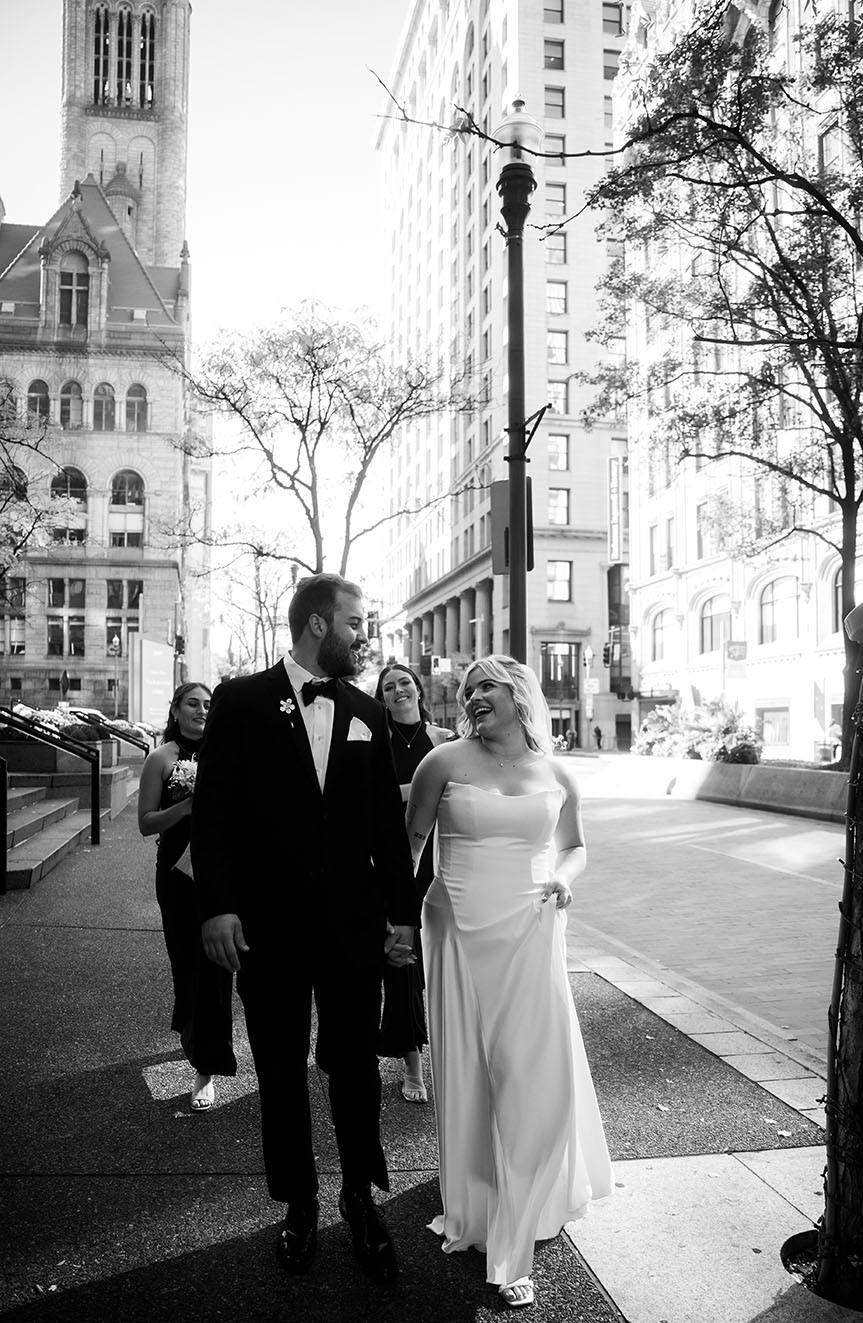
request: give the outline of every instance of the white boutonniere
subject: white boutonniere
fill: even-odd
[[[289,698],[281,700],[279,706],[282,713],[290,716],[295,710],[295,703]]]

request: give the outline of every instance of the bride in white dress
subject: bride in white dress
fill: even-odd
[[[408,809],[408,829],[416,860],[436,822],[440,863],[424,903],[422,932],[443,1210],[430,1227],[444,1238],[444,1252],[481,1248],[487,1253],[487,1276],[511,1307],[533,1303],[532,1265],[535,1241],[555,1237],[567,1221],[583,1216],[590,1201],[612,1193],[611,1164],[566,972],[565,911],[586,861],[578,790],[567,759],[552,758],[548,710],[533,671],[510,658],[492,655],[469,668],[458,691],[463,738],[430,751],[413,778]]]

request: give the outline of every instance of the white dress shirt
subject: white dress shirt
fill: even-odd
[[[313,759],[321,790],[324,786],[332,737],[335,704],[329,697],[316,696],[312,703],[305,704],[302,697],[302,685],[310,680],[321,680],[326,677],[316,676],[297,663],[289,652],[283,659],[288,678],[296,694],[299,711],[306,728]]]

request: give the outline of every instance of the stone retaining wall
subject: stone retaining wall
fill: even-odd
[[[837,822],[844,822],[848,780],[847,773],[814,769],[786,768],[765,763],[753,765],[716,763],[685,759],[659,758],[630,755],[609,760],[585,785],[586,794],[642,797],[669,796],[730,804]]]

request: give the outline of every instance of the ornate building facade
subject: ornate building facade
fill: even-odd
[[[210,464],[190,457],[194,418],[182,374],[190,341],[190,263],[185,238],[186,146],[190,6],[187,0],[136,3],[64,0],[60,207],[44,224],[9,224],[0,206],[0,377],[7,416],[46,423],[50,435],[42,457],[21,458],[21,481],[57,506],[48,543],[29,548],[10,585],[0,631],[0,694],[3,700],[50,706],[59,699],[123,714],[128,710],[128,660],[136,636],[176,649],[176,676],[209,677],[208,605],[193,571],[203,568],[203,552],[184,550],[178,537],[194,510],[209,520]]]

